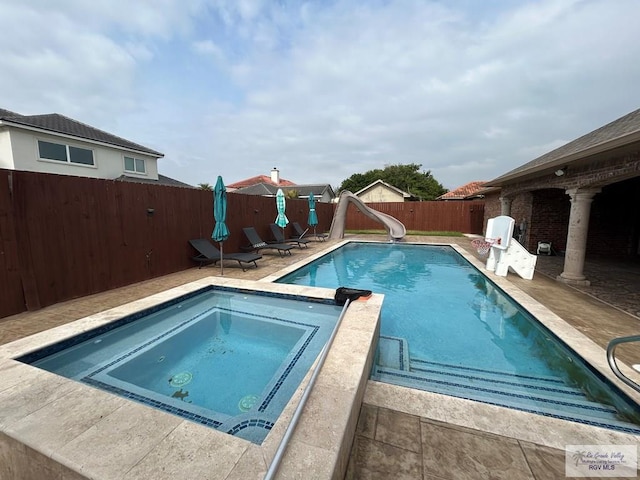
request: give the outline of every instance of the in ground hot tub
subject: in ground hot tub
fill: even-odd
[[[17,360],[242,438],[261,444],[304,377],[329,337],[342,310],[332,300],[209,286],[27,354]]]

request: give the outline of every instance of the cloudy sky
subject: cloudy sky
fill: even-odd
[[[352,174],[395,164],[419,163],[449,190],[473,180],[489,180],[640,107],[640,0],[625,0],[157,0],[0,0],[0,30],[3,38],[0,59],[0,107],[24,114],[59,113],[163,152],[159,172],[190,184],[213,183],[220,174],[227,184],[279,168],[282,177],[298,183],[329,183],[335,187]]]

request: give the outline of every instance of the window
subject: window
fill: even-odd
[[[125,171],[130,172],[145,174],[146,172],[146,167],[145,160],[137,158],[129,157],[125,156],[124,159],[125,167]]]
[[[78,147],[38,140],[39,153],[40,159],[58,161],[77,164],[94,166],[93,150]]]

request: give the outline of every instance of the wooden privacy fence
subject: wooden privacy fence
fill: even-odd
[[[210,238],[213,230],[213,192],[203,190],[7,170],[0,170],[0,318],[27,310],[34,310],[66,300],[104,291],[193,267],[191,257],[194,253],[187,240],[195,238]],[[266,242],[272,238],[268,224],[274,221],[277,214],[274,198],[250,196],[228,193],[227,224],[232,235],[224,244],[225,251],[238,251],[247,243],[241,227],[254,226]],[[295,199],[287,201],[287,217],[306,227],[308,212],[307,201]],[[320,229],[328,229],[333,215],[333,204],[316,203]]]
[[[193,251],[187,240],[197,238],[210,238],[214,225],[212,192],[195,189],[6,170],[0,169],[0,318],[29,310],[34,310],[63,301],[120,287],[193,267]],[[398,218],[410,230],[481,233],[483,224],[483,202],[409,202],[369,204],[373,208]],[[272,240],[268,224],[275,221],[277,213],[274,198],[228,193],[227,224],[232,236],[223,244],[226,252],[238,251],[247,243],[241,228],[253,225],[265,241]],[[346,229],[382,229],[381,225],[370,220],[350,204],[346,222]],[[288,199],[286,213],[288,218],[306,227],[308,208],[307,200]],[[334,204],[316,203],[320,231],[328,231],[333,217]],[[289,226],[285,234],[294,235]]]
[[[428,202],[410,202],[372,203],[366,204],[371,208],[395,217],[404,224],[407,230],[424,231],[447,231],[480,234],[483,232],[484,212],[484,201],[453,201],[447,202],[432,201]],[[353,230],[366,230],[383,228],[380,224],[362,214],[354,205],[349,205],[347,212],[346,229]]]

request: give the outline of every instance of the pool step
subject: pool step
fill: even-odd
[[[409,371],[410,367],[409,350],[407,340],[399,337],[383,336],[381,335],[378,342],[377,359],[376,363],[381,366],[398,370]]]
[[[478,389],[487,388],[516,393],[539,395],[561,399],[578,400],[585,398],[582,390],[566,385],[561,378],[550,376],[540,376],[492,371],[478,368],[466,367],[416,359],[410,359],[411,371],[434,380],[448,381],[457,384],[461,383]]]
[[[372,379],[394,384],[478,401],[583,423],[635,433],[640,433],[640,426],[627,423],[617,418],[615,408],[588,400],[580,390],[562,384],[561,379],[549,377],[519,376],[507,373],[490,372],[474,368],[469,368],[411,359],[411,371],[405,371],[379,366],[374,367]]]

